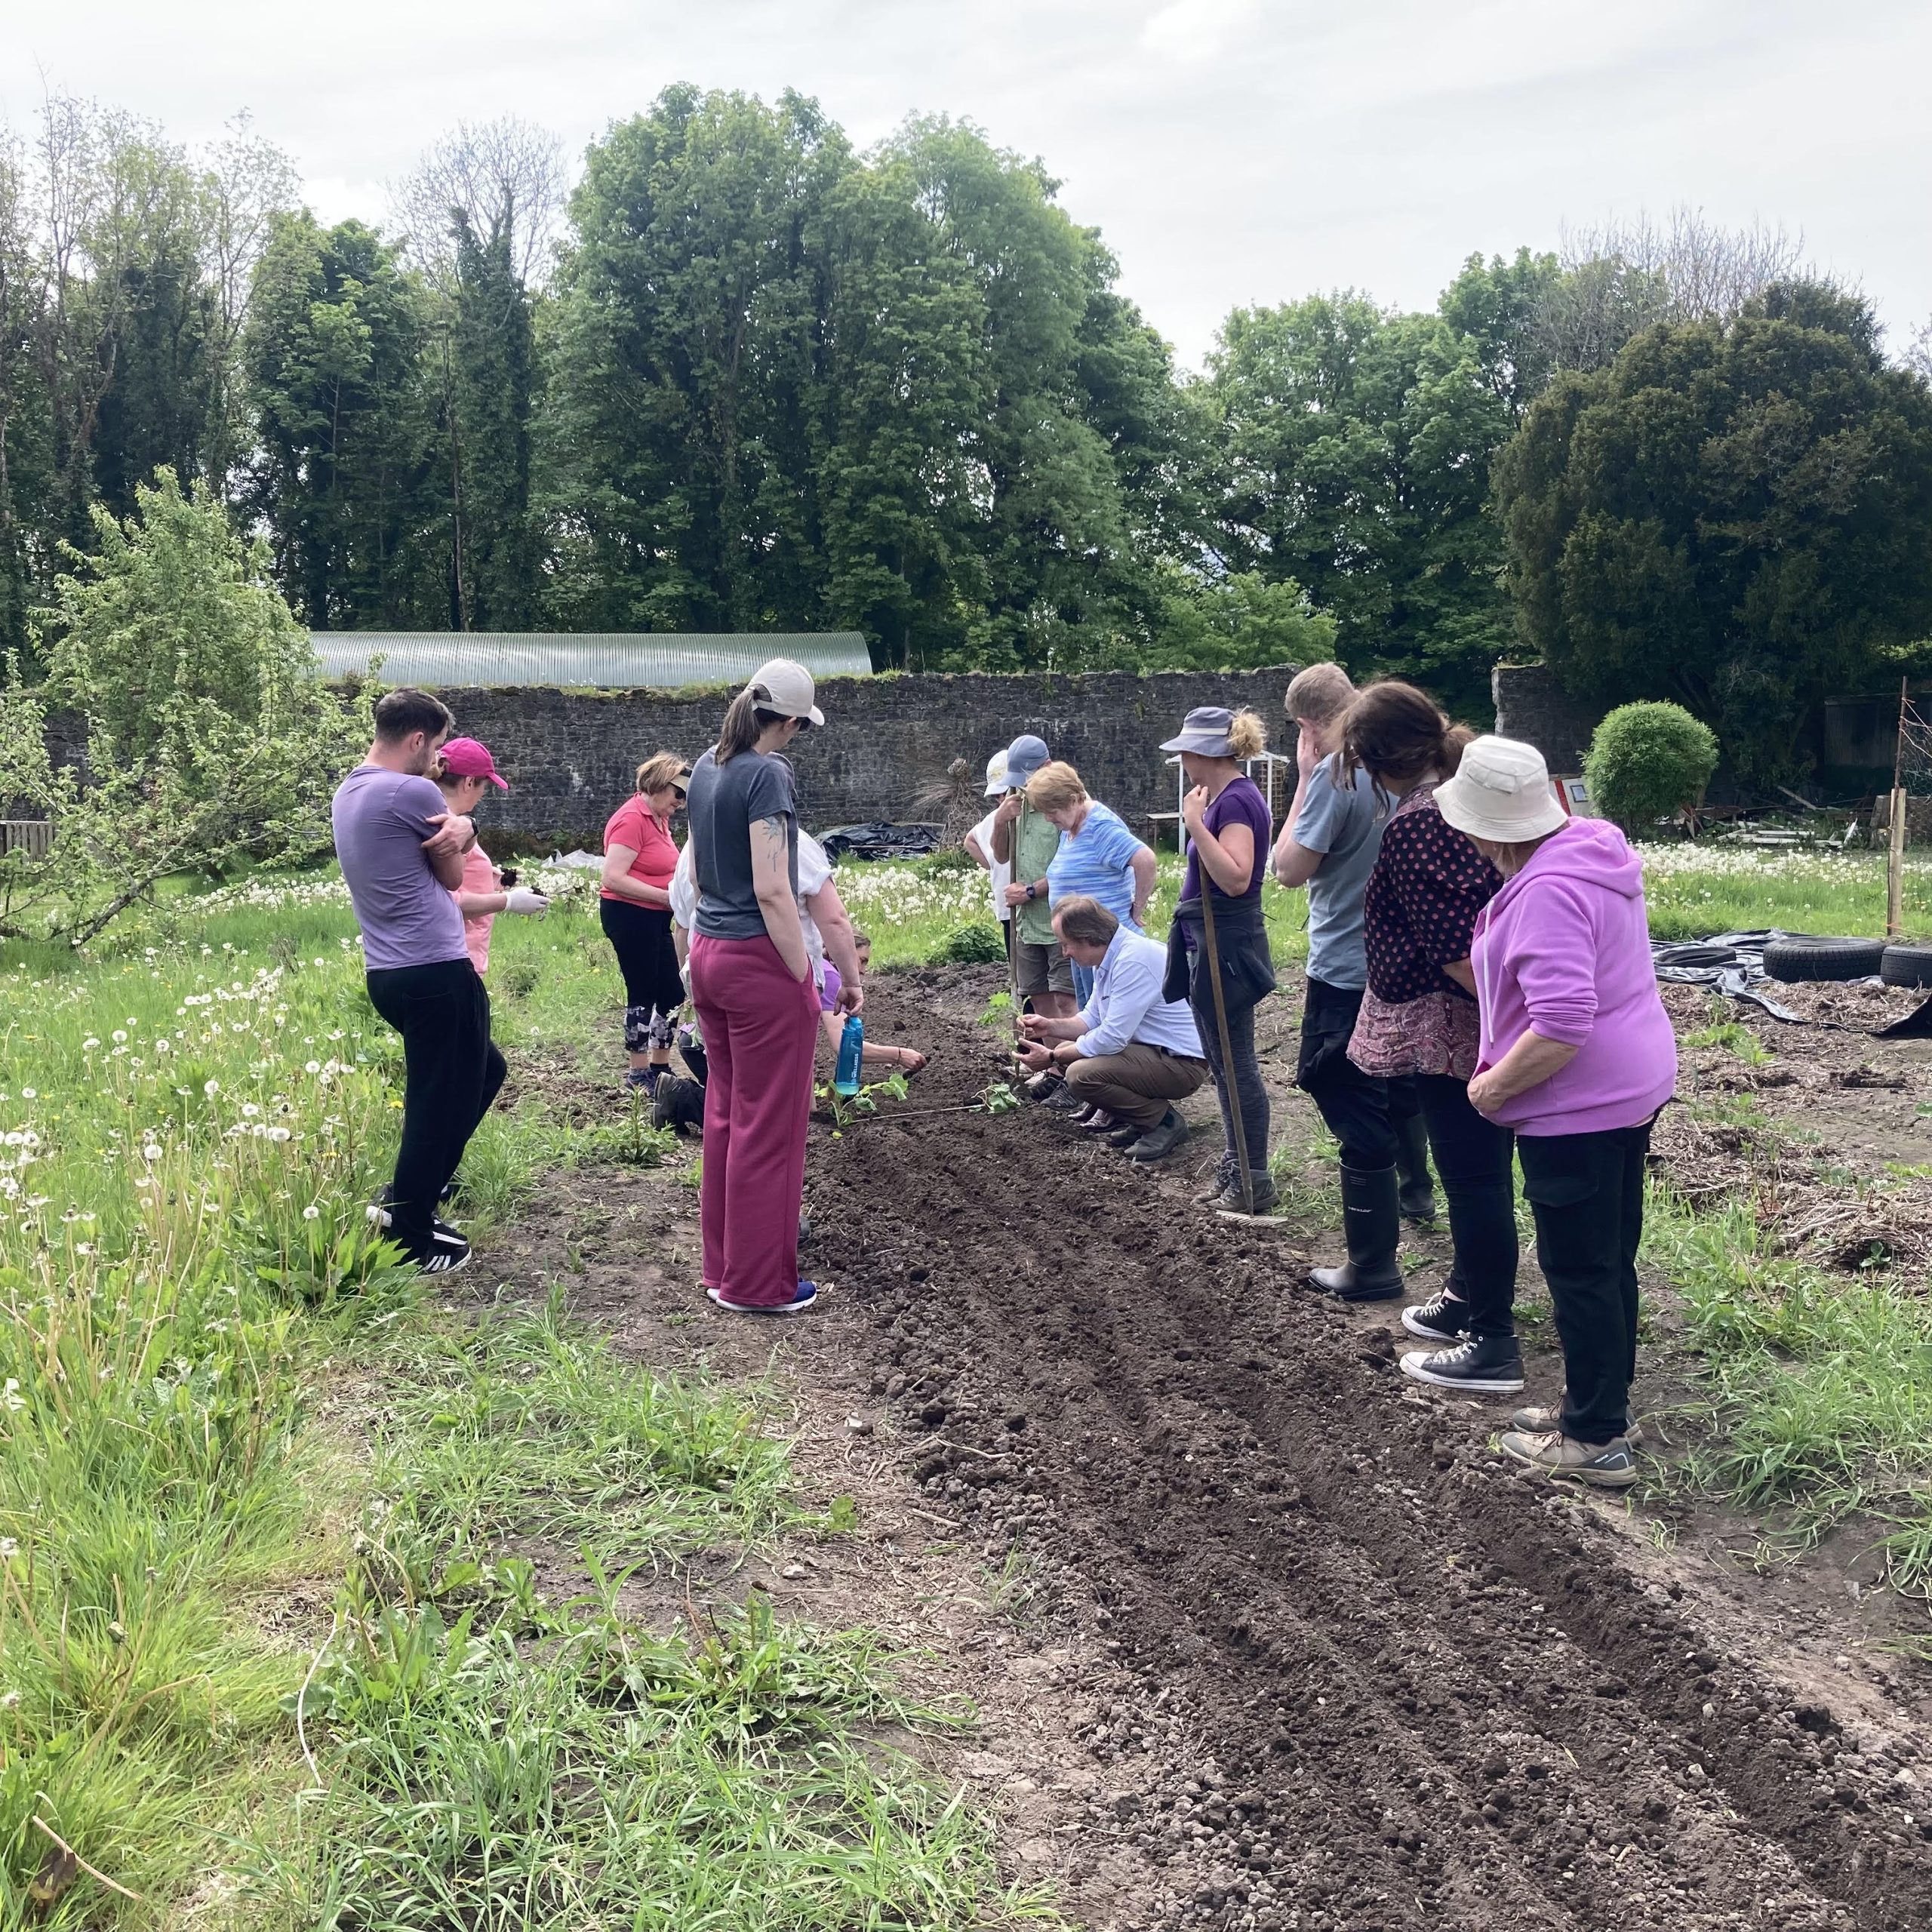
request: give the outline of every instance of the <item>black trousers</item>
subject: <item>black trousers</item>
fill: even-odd
[[[1472,1331],[1478,1337],[1508,1338],[1514,1334],[1513,1300],[1518,1256],[1513,1189],[1513,1134],[1478,1113],[1468,1101],[1466,1082],[1447,1075],[1417,1075],[1413,1078],[1433,1158],[1445,1195],[1457,1276],[1468,1303]]]
[[[1550,1291],[1566,1367],[1562,1432],[1577,1441],[1598,1445],[1623,1435],[1629,1426],[1628,1392],[1635,1374],[1639,1294],[1635,1263],[1642,1229],[1644,1168],[1652,1124],[1572,1136],[1519,1136],[1516,1144],[1536,1223],[1538,1260]]]
[[[393,1236],[412,1253],[426,1252],[430,1244],[434,1213],[442,1189],[454,1177],[469,1140],[500,1089],[506,1072],[505,1060],[491,1039],[491,1006],[484,981],[466,959],[411,968],[368,971],[368,995],[380,1015],[402,1036],[406,1069],[402,1126],[390,1201]]]
[[[1347,1051],[1363,999],[1363,989],[1343,988],[1310,977],[1306,982],[1296,1084],[1313,1099],[1327,1128],[1340,1143],[1342,1164],[1363,1171],[1391,1168],[1396,1161],[1398,1142],[1391,1121],[1390,1082],[1361,1072],[1348,1057]]]

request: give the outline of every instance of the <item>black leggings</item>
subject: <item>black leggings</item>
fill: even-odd
[[[679,972],[669,910],[607,897],[600,900],[600,922],[616,953],[626,987],[626,1045],[631,1053],[671,1047],[674,1017],[685,1003],[685,995]]]
[[[1432,1154],[1446,1198],[1457,1273],[1468,1304],[1472,1333],[1478,1338],[1507,1338],[1513,1336],[1513,1300],[1519,1247],[1514,1210],[1513,1134],[1476,1112],[1468,1100],[1466,1082],[1447,1075],[1420,1075],[1413,1079]]]
[[[366,987],[378,1014],[402,1036],[406,1069],[402,1126],[389,1205],[393,1236],[414,1254],[421,1255],[430,1247],[434,1212],[443,1189],[454,1177],[469,1141],[500,1089],[506,1072],[504,1058],[491,1041],[491,1004],[483,980],[467,959],[366,973]]]

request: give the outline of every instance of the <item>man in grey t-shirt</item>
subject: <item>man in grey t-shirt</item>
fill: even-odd
[[[475,830],[469,819],[449,813],[441,792],[429,777],[454,721],[440,700],[418,690],[387,692],[375,707],[376,737],[363,763],[345,778],[331,801],[337,854],[363,933],[366,986],[373,1005],[403,1038],[406,1072],[401,1131],[392,1182],[371,1214],[425,1273],[452,1272],[469,1260],[468,1241],[435,1213],[471,1137],[504,1081],[506,1063],[491,1040],[488,994],[467,952],[456,897]]]
[[[1299,728],[1297,792],[1272,855],[1273,871],[1281,885],[1308,891],[1309,949],[1297,1084],[1311,1096],[1340,1144],[1342,1166],[1361,1174],[1396,1168],[1401,1211],[1415,1219],[1432,1219],[1435,1206],[1420,1109],[1409,1081],[1387,1081],[1361,1072],[1347,1054],[1367,984],[1363,904],[1391,803],[1363,770],[1338,773],[1346,713],[1355,690],[1339,665],[1312,666],[1291,682],[1286,703]]]

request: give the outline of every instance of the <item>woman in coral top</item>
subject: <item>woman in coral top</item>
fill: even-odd
[[[600,913],[601,925],[617,955],[626,987],[625,1044],[631,1061],[626,1084],[651,1092],[669,1064],[675,1019],[685,999],[672,934],[669,888],[679,854],[669,829],[672,816],[683,803],[689,772],[679,756],[662,750],[637,768],[635,793],[614,813],[605,829]]]

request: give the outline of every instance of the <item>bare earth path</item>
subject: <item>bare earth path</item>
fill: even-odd
[[[1395,1372],[1392,1323],[1327,1306],[1294,1285],[1307,1252],[1294,1230],[1255,1232],[1189,1214],[1186,1175],[1149,1179],[1033,1111],[864,1123],[836,1140],[817,1129],[808,1190],[812,1272],[835,1284],[820,1311],[780,1331],[720,1318],[695,1297],[694,1195],[674,1177],[578,1177],[545,1228],[508,1237],[488,1258],[512,1281],[564,1275],[577,1306],[643,1358],[755,1368],[770,1347],[803,1395],[823,1459],[842,1460],[892,1555],[938,1537],[942,1553],[919,1588],[983,1614],[956,1618],[959,1680],[988,1706],[985,1754],[1007,1774],[1016,1738],[1040,1761],[1007,1797],[1076,1919],[1121,1929],[1191,1923],[1358,1932],[1410,1928],[1892,1928],[1932,1924],[1932,1786],[1921,1669],[1878,1657],[1821,1672],[1810,1658],[1850,1640],[1823,1623],[1807,1647],[1647,1543],[1620,1503],[1575,1497],[1505,1466],[1484,1444],[1497,1412],[1438,1404]],[[969,1100],[999,1069],[998,1043],[970,1020],[988,989],[958,974],[883,982],[867,1005],[871,1030],[942,1046],[913,1105]],[[1030,1635],[1011,1642],[966,1584],[1011,1547],[1033,1555],[1052,1586]],[[832,1549],[844,1607],[865,1614],[867,1560]],[[891,1611],[892,1563],[872,1563],[874,1607]],[[590,1195],[635,1198],[616,1224]]]

